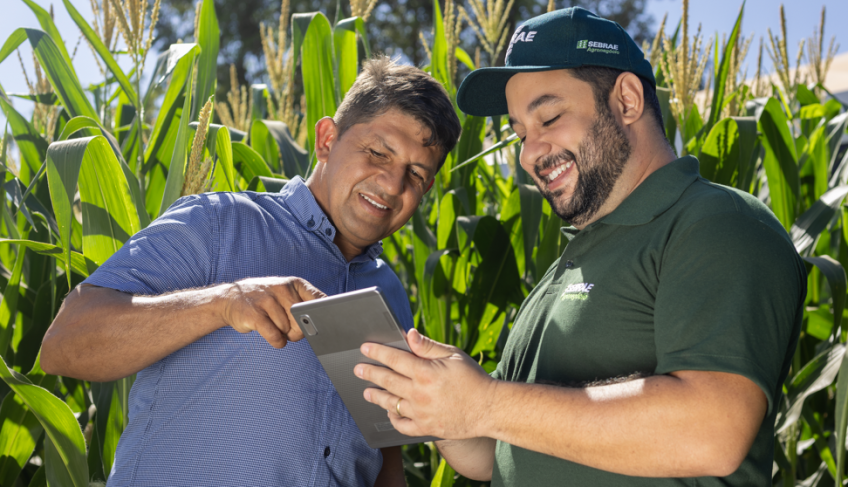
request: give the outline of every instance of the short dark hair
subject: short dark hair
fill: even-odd
[[[430,131],[430,135],[424,146],[438,146],[441,150],[440,168],[458,141],[461,130],[460,122],[447,92],[433,77],[416,67],[398,64],[385,56],[379,56],[363,63],[361,72],[341,103],[334,117],[340,138],[349,128],[357,124],[368,122],[392,109],[396,109],[416,119]]]
[[[575,78],[588,83],[592,86],[596,107],[600,108],[602,104],[608,104],[610,95],[620,74],[626,71],[611,68],[598,66],[581,66],[568,70]],[[647,112],[654,120],[661,133],[665,138],[665,129],[661,110],[655,89],[650,82],[637,75],[642,84],[644,101],[647,108]]]

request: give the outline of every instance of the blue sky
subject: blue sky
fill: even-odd
[[[790,56],[794,59],[799,40],[811,36],[819,21],[822,5],[827,6],[826,40],[836,33],[841,20],[848,19],[848,0],[814,0],[801,2],[796,0],[785,4],[787,18]],[[729,32],[741,4],[740,0],[692,0],[690,7],[690,32],[694,31],[700,22],[706,34]],[[747,0],[743,31],[746,35],[755,34],[755,40],[749,55],[750,73],[754,71],[756,44],[759,36],[766,36],[767,28],[771,28],[773,32],[779,30],[779,2],[768,0]],[[35,17],[21,0],[0,0],[3,5],[3,13],[0,17],[0,43],[4,41],[18,27],[39,27]],[[0,64],[0,83],[8,93],[27,92],[26,86],[17,57],[13,54]],[[672,30],[682,15],[681,0],[647,0],[648,11],[655,17],[657,27],[664,14],[668,12],[668,31]],[[75,61],[75,67],[83,85],[99,82],[102,78],[87,46],[81,43]],[[56,22],[69,51],[73,50],[79,36],[79,32],[65,10],[60,0],[52,0],[55,6]],[[70,0],[89,22],[92,16],[88,0]],[[32,78],[31,51],[26,42],[20,50]],[[16,100],[16,107],[24,113],[29,113],[30,109],[27,102]],[[843,35],[836,40],[842,43],[841,52],[848,50],[848,35]],[[50,2],[45,0],[34,0],[47,9]],[[154,63],[148,61],[148,66],[152,68]],[[0,115],[0,124],[5,120]],[[130,65],[126,60],[122,64]]]

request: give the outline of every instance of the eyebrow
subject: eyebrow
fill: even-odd
[[[376,134],[374,134],[375,139],[387,150],[391,153],[391,154],[396,155],[396,151],[390,146],[388,144],[380,135]]]
[[[432,176],[436,172],[434,170],[423,163],[419,162],[410,162],[411,165],[416,166],[422,169],[428,176]],[[378,134],[374,134],[374,137],[383,147],[394,155],[397,155],[395,150]]]
[[[561,100],[559,96],[551,94],[544,94],[531,101],[528,105],[526,110],[529,112],[533,112],[541,106],[555,103]],[[508,119],[510,126],[513,126],[516,122],[511,116]]]

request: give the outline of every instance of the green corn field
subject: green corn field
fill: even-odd
[[[215,100],[220,31],[213,1],[203,1],[197,8],[193,43],[174,43],[156,58],[148,57],[160,2],[104,0],[91,26],[68,0],[62,3],[97,56],[105,77],[100,84],[82,88],[71,58],[50,14],[31,0],[9,0],[27,3],[42,29],[17,29],[2,42],[0,64],[10,70],[17,47],[28,42],[35,55],[36,78],[28,93],[11,94],[0,88],[0,107],[7,118],[0,145],[0,357],[0,486],[85,486],[106,480],[127,418],[132,376],[107,384],[46,375],[38,364],[41,340],[67,293],[181,196],[206,191],[278,191],[288,178],[310,174],[315,122],[333,114],[353,82],[363,57],[371,57],[366,24],[375,2],[351,1],[351,17],[331,23],[322,12],[292,13],[284,0],[277,27],[260,26],[270,85],[239,86],[234,73],[226,99]],[[683,1],[683,21],[673,28],[662,23],[656,38],[643,46],[655,69],[667,135],[683,153],[699,157],[702,177],[755,194],[770,206],[809,266],[805,320],[777,420],[773,485],[841,486],[846,477],[846,433],[848,429],[848,330],[842,326],[848,284],[844,269],[848,262],[848,155],[845,142],[848,107],[831,96],[823,82],[835,49],[825,47],[824,20],[793,63],[786,42],[786,23],[759,43],[756,76],[745,83],[741,65],[753,40],[742,34],[743,9],[727,22],[728,34],[709,40],[688,30],[688,1]],[[428,337],[460,347],[490,371],[495,367],[519,305],[568,243],[559,230],[564,226],[517,163],[520,145],[503,118],[469,117],[457,111],[464,127],[461,138],[409,225],[385,240],[383,257],[406,285],[418,329]],[[514,26],[506,24],[513,2],[472,0],[466,6],[433,0],[433,35],[421,39],[430,59],[424,68],[455,98],[461,70],[497,60]],[[441,487],[483,485],[456,475],[430,443],[403,447],[408,485]],[[474,56],[459,47],[459,32],[471,26],[480,45]],[[11,104],[14,96],[35,103],[31,117],[25,117]],[[133,69],[122,71],[116,59],[130,59]]]

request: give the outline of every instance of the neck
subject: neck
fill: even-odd
[[[633,151],[612,191],[606,201],[592,218],[581,224],[574,226],[580,230],[611,213],[643,182],[655,171],[677,159],[676,155],[665,140],[655,136],[649,141],[645,140],[640,141],[638,137],[631,137],[631,144]]]
[[[313,172],[305,184],[312,194],[321,209],[330,221],[336,228],[334,242],[348,263],[357,256],[362,254],[368,246],[359,246],[351,242],[345,238],[334,220],[329,208],[329,201],[326,181],[323,177],[323,164],[318,162]]]

